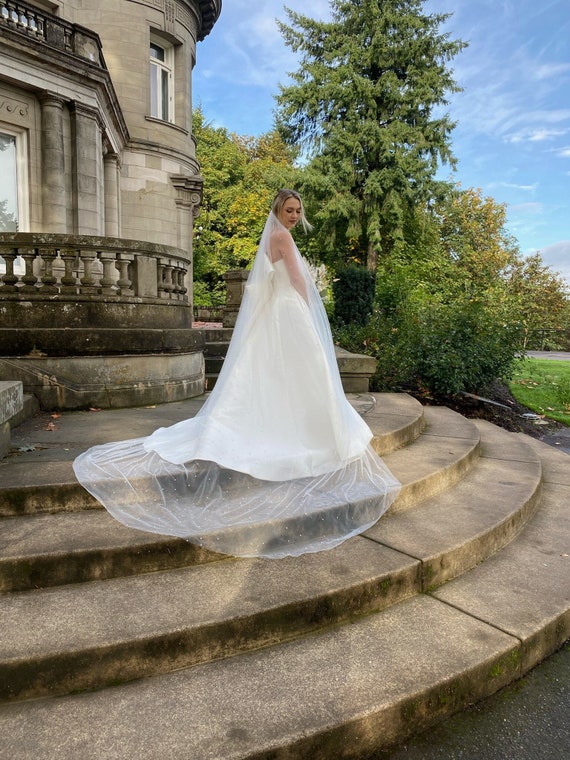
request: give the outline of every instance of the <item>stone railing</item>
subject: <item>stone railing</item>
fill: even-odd
[[[188,291],[186,277],[190,263],[189,257],[180,249],[146,242],[113,238],[35,233],[0,233],[0,301],[73,301],[84,300],[112,302],[161,303],[168,301],[188,305]]]
[[[39,40],[53,47],[79,56],[101,67],[105,67],[101,51],[99,36],[88,29],[66,21],[27,3],[10,0],[0,0],[0,28],[11,29],[33,39]]]

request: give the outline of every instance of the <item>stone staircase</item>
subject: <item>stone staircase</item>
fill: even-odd
[[[71,463],[93,422],[88,412],[68,414],[68,443],[3,461],[0,470],[0,756],[16,760],[182,758],[194,760],[237,760],[365,758],[493,693],[526,672],[570,638],[570,469],[568,456],[527,437],[506,432],[488,423],[470,421],[445,408],[422,407],[406,394],[365,394],[351,399],[375,433],[374,445],[404,486],[392,509],[372,529],[331,551],[282,560],[241,560],[213,554],[179,540],[132,531],[113,521],[74,480]],[[148,410],[121,410],[95,418],[109,439],[123,437],[128,414],[131,434],[138,434],[134,415],[149,416]],[[180,403],[168,414],[183,417],[186,408]]]

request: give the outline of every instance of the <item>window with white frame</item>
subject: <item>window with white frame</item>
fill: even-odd
[[[0,176],[2,180],[0,184],[0,232],[24,231],[28,230],[28,190],[27,173],[28,169],[26,139],[26,132],[0,126]]]
[[[150,113],[152,117],[174,123],[174,94],[173,90],[174,48],[163,40],[151,37],[150,48]]]

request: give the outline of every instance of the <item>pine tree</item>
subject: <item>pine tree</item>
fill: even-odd
[[[454,164],[449,137],[455,125],[443,111],[448,93],[459,91],[447,64],[466,44],[439,30],[450,14],[424,14],[422,0],[331,0],[332,20],[320,22],[286,8],[289,24],[279,23],[285,41],[300,57],[298,70],[291,74],[292,84],[282,87],[277,98],[277,126],[287,142],[301,147],[308,159],[304,190],[309,199],[316,200],[313,217],[321,231],[323,245],[337,254],[365,261],[373,269],[379,256],[387,255],[403,243],[407,215],[416,205],[426,204],[444,189],[435,176],[440,163]]]

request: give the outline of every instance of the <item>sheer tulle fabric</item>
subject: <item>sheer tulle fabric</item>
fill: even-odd
[[[284,261],[270,262],[270,235],[283,227],[272,213],[268,219],[248,282],[228,352],[217,384],[196,416],[142,438],[95,446],[76,459],[73,466],[79,481],[123,524],[145,531],[178,536],[215,551],[240,556],[280,557],[329,549],[374,524],[395,499],[400,485],[370,446],[372,433],[344,396],[326,312],[301,256],[295,250],[296,264],[304,279],[307,302],[293,286]]]

